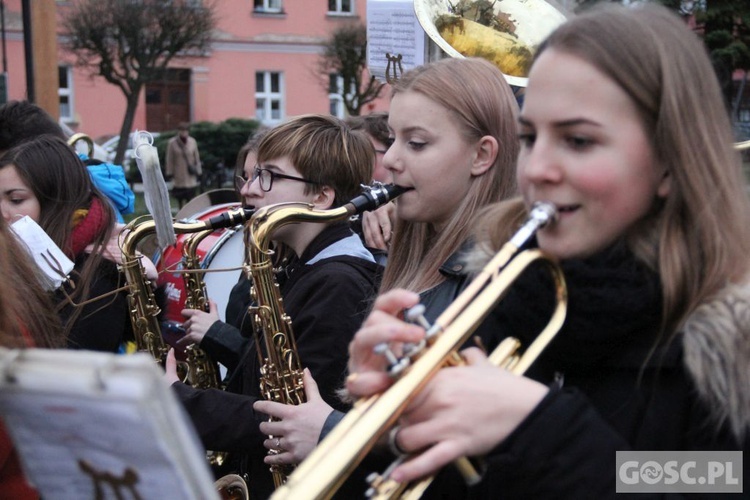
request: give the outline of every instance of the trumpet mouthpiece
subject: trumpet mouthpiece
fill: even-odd
[[[547,225],[556,221],[558,212],[556,206],[552,203],[548,201],[541,201],[534,204],[530,212],[530,218],[536,221],[540,229]]]
[[[535,202],[530,211],[529,216],[522,226],[512,237],[510,241],[516,248],[520,248],[534,235],[537,230],[546,226],[555,221],[557,216],[557,208],[553,203],[546,201]]]

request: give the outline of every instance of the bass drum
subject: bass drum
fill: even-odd
[[[218,229],[201,241],[197,252],[201,262],[201,268],[209,271],[228,270],[223,272],[207,272],[204,276],[208,298],[216,302],[220,319],[224,321],[226,308],[231,290],[239,279],[244,258],[244,233],[242,224],[232,228]],[[164,300],[162,318],[162,334],[170,344],[184,333],[181,326],[184,320],[181,312],[184,308],[186,295],[183,275],[179,272],[182,268],[182,253],[184,244],[191,234],[176,234],[176,244],[165,249],[161,254],[157,254],[154,258],[159,274],[157,285],[164,290]],[[212,207],[182,220],[188,223],[207,220],[228,210],[239,207],[238,203],[227,203]]]

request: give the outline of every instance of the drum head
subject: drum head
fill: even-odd
[[[239,204],[239,196],[235,190],[230,188],[223,188],[205,192],[195,197],[185,204],[175,215],[175,219],[178,220],[189,218],[214,206],[228,203]]]

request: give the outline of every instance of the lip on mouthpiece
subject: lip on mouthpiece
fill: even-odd
[[[530,212],[530,218],[536,221],[538,228],[542,228],[551,223],[554,223],[557,219],[558,211],[556,206],[552,203],[548,201],[539,201],[534,204]]]

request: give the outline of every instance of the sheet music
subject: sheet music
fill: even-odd
[[[49,280],[41,284],[48,290],[54,290],[60,287],[65,278],[74,268],[74,264],[62,251],[36,222],[27,215],[13,222],[10,226],[16,236]],[[50,264],[60,267],[54,270]]]
[[[425,63],[425,34],[415,15],[412,1],[396,0],[368,0],[367,5],[367,55],[368,69],[373,76],[385,82],[388,65],[386,54],[393,56],[401,55],[400,62],[404,72]]]
[[[1,349],[0,354],[0,413],[17,448],[27,476],[46,500],[179,498],[184,499],[219,499],[203,450],[184,411],[162,378],[162,372],[148,354],[139,353],[127,356],[81,351],[56,351],[40,349],[12,350]]]

